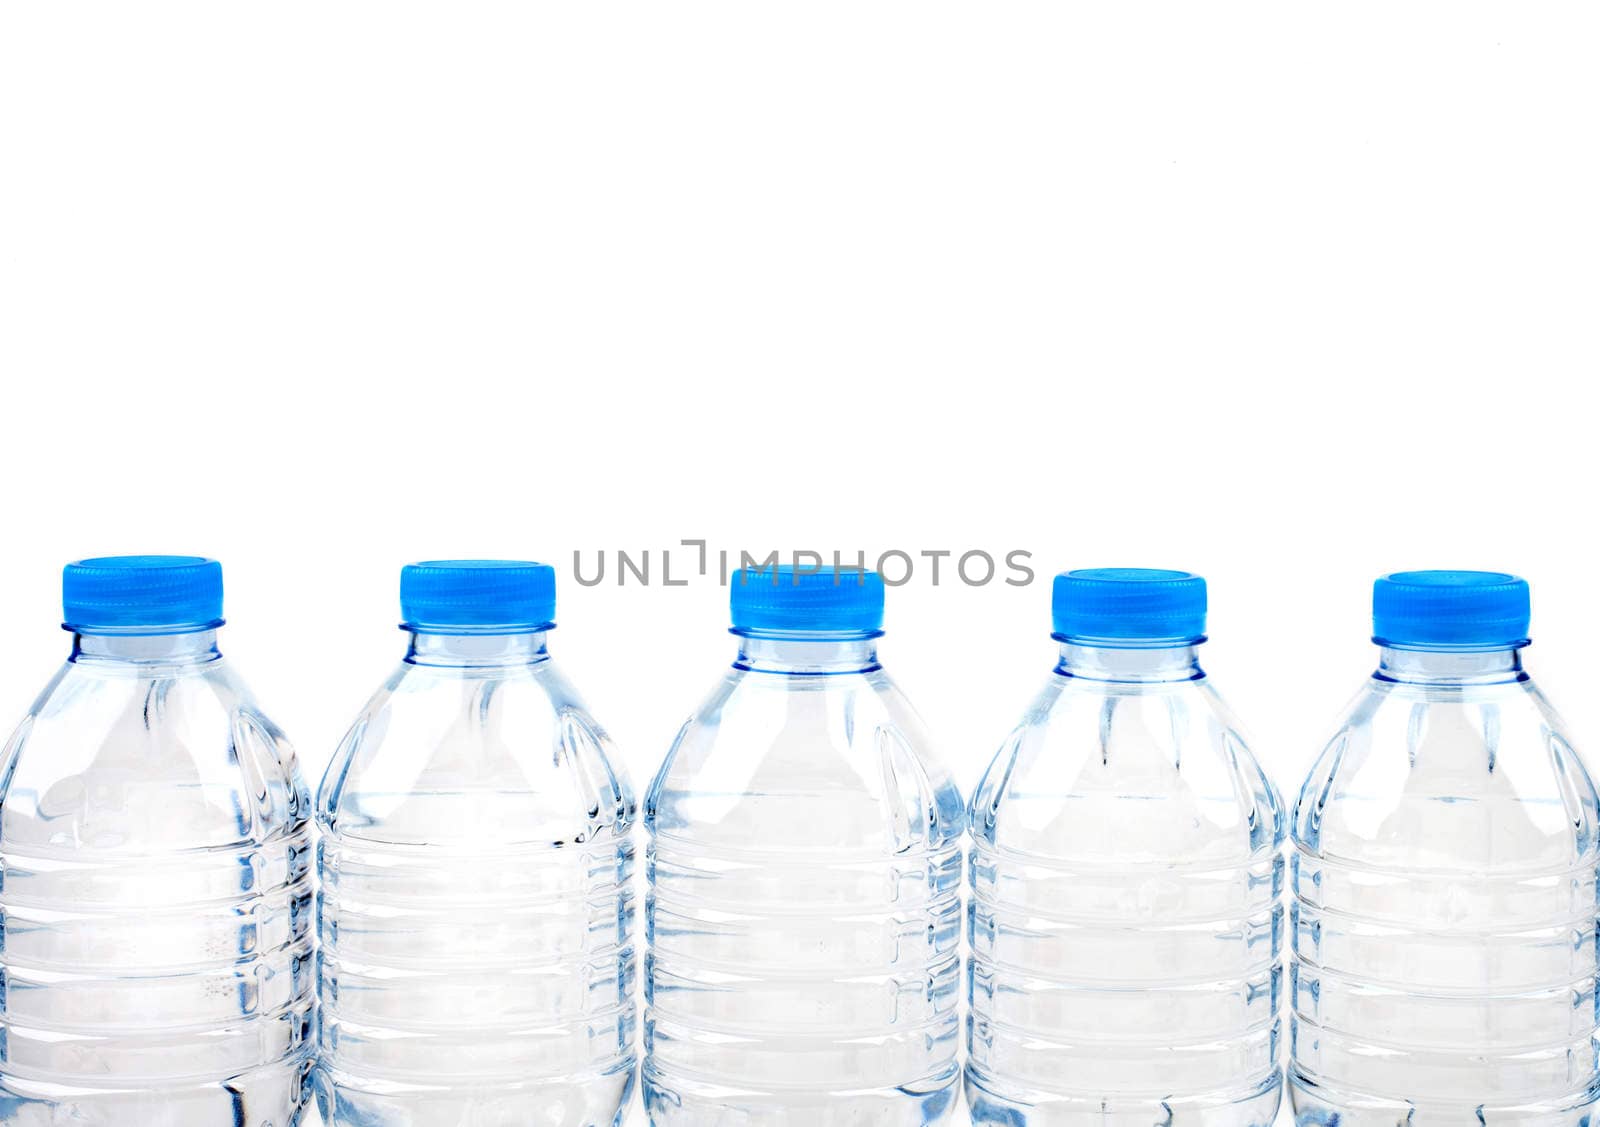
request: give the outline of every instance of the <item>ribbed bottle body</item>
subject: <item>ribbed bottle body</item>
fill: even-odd
[[[1204,680],[1188,678],[1182,662],[1169,679],[1140,683],[1056,674],[997,756],[972,802],[972,832],[967,1092],[975,1124],[1142,1127],[1159,1124],[1267,1127],[1281,1102],[1280,1024],[1283,861],[1281,805],[1224,708]]]
[[[78,658],[47,689],[8,747],[0,789],[0,1000],[0,1124],[85,1127],[293,1127],[307,1099],[314,1024],[314,947],[309,802],[290,749],[207,642],[167,663]]]
[[[1363,691],[1304,786],[1294,824],[1293,1100],[1301,1123],[1441,1125],[1460,1123],[1574,1125],[1590,1123],[1597,1096],[1596,991],[1597,842],[1595,789],[1556,717],[1507,655],[1508,668],[1482,677],[1432,684],[1380,675]]]
[[[407,664],[373,700],[334,760],[320,797],[322,1057],[318,1068],[318,1098],[329,1127],[602,1127],[616,1123],[634,1082],[633,799],[611,760],[606,737],[546,661],[542,664],[461,668]]]
[[[737,669],[684,729],[652,787],[646,810],[649,872],[645,1099],[654,1127],[842,1127],[859,1124],[915,1127],[947,1118],[957,1084],[962,810],[954,785],[930,755],[915,716],[875,665],[871,670],[811,675]]]

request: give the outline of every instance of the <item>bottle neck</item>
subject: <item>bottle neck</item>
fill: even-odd
[[[217,640],[218,632],[215,627],[182,633],[151,635],[111,634],[74,634],[72,652],[69,659],[72,663],[92,664],[97,663],[148,666],[177,666],[207,663],[221,658]]]
[[[871,672],[879,668],[876,638],[837,638],[777,639],[769,637],[741,636],[738,656],[734,664],[737,669],[755,672],[812,675]]]
[[[1198,662],[1198,644],[1184,644],[1154,648],[1118,648],[1081,644],[1069,641],[1061,644],[1056,673],[1062,676],[1095,681],[1125,683],[1154,683],[1198,680],[1205,676]]]
[[[548,660],[547,631],[530,631],[510,634],[449,634],[410,632],[408,650],[405,660],[408,664],[445,667],[472,668],[514,667],[534,664]]]
[[[1400,683],[1452,686],[1491,684],[1523,680],[1528,677],[1521,666],[1520,647],[1475,651],[1402,649],[1381,646],[1379,666],[1373,677],[1379,680]]]

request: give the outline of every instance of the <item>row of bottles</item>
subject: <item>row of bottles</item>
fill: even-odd
[[[1496,572],[1401,572],[1375,584],[1374,629],[1381,656],[1288,816],[1197,658],[1205,632],[1205,583],[1189,573],[1133,569],[1076,570],[1054,580],[1058,664],[964,806],[914,712],[878,663],[885,588],[873,572],[740,572],[730,590],[736,660],[682,728],[646,797],[644,960],[636,959],[635,800],[608,738],[549,658],[555,573],[539,563],[446,560],[403,569],[406,657],[362,711],[331,762],[314,807],[287,744],[218,652],[223,581],[214,560],[120,556],[69,565],[63,595],[73,654],[11,739],[0,765],[0,1127],[296,1127],[314,1093],[328,1127],[600,1127],[621,1122],[638,1075],[653,1127],[910,1127],[946,1121],[961,1089],[982,1127],[1268,1127],[1282,1102],[1285,1010],[1291,1100],[1300,1125],[1587,1127],[1600,1096],[1596,1049],[1597,797],[1562,724],[1520,667],[1530,619],[1527,584]],[[970,952],[963,969],[963,841],[970,830],[965,927]]]

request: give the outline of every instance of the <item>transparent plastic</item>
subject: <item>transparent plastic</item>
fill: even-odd
[[[76,636],[71,660],[42,694],[6,748],[0,783],[0,1125],[20,1127],[294,1127],[306,1102],[314,1020],[314,969],[308,800],[292,751],[217,650],[214,629],[165,636]]]
[[[1522,670],[1517,651],[1437,652],[1384,649],[1378,671],[1359,694],[1305,783],[1294,818],[1293,1102],[1299,1124],[1436,1127],[1449,1124],[1587,1125],[1597,1097],[1595,981],[1597,890],[1596,792],[1559,719]]]
[[[654,1127],[904,1127],[945,1121],[957,1087],[962,804],[951,778],[931,754],[918,717],[878,665],[873,641],[744,639],[734,668],[681,731],[651,789],[646,806],[649,870],[645,1103]]]
[[[606,736],[549,658],[544,632],[509,635],[412,635],[407,658],[364,709],[329,766],[318,798],[322,1009],[318,1102],[328,1127],[602,1127],[619,1122],[635,1080],[635,964],[632,934],[635,800]]]
[[[975,1124],[1014,1127],[1268,1127],[1281,1104],[1280,1015],[1284,817],[1280,801],[1198,663],[1195,646],[1121,650],[1065,644],[1055,673],[997,754],[971,803],[972,832],[967,1096]]]

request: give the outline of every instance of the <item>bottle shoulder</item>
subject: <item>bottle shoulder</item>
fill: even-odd
[[[1155,683],[1113,683],[1089,681],[1053,674],[998,749],[972,799],[971,826],[978,847],[1009,851],[1021,856],[1079,864],[1224,866],[1249,863],[1279,848],[1287,828],[1281,799],[1251,750],[1241,726],[1207,678]]]
[[[554,664],[547,661],[514,667],[468,668],[402,664],[368,701],[331,759],[318,794],[318,818],[329,832],[397,843],[495,842],[505,844],[594,840],[603,834],[625,835],[635,817],[636,804],[628,776],[609,736]]]
[[[693,837],[705,845],[749,843],[756,848],[821,849],[872,855],[954,846],[966,822],[959,791],[914,708],[883,669],[831,674],[786,674],[734,669],[729,671],[682,727],[652,784],[646,803],[646,820],[653,833]]]
[[[200,663],[147,667],[105,662],[68,662],[48,684],[8,743],[0,773],[0,834],[8,848],[52,843],[77,849],[214,848],[304,832],[311,807],[292,746],[258,705],[225,658]]]
[[[1490,683],[1443,686],[1392,682],[1375,676],[1363,685],[1335,727],[1300,791],[1292,820],[1297,847],[1310,854],[1380,869],[1486,873],[1564,872],[1600,857],[1600,808],[1594,783],[1564,722],[1526,675]]]

